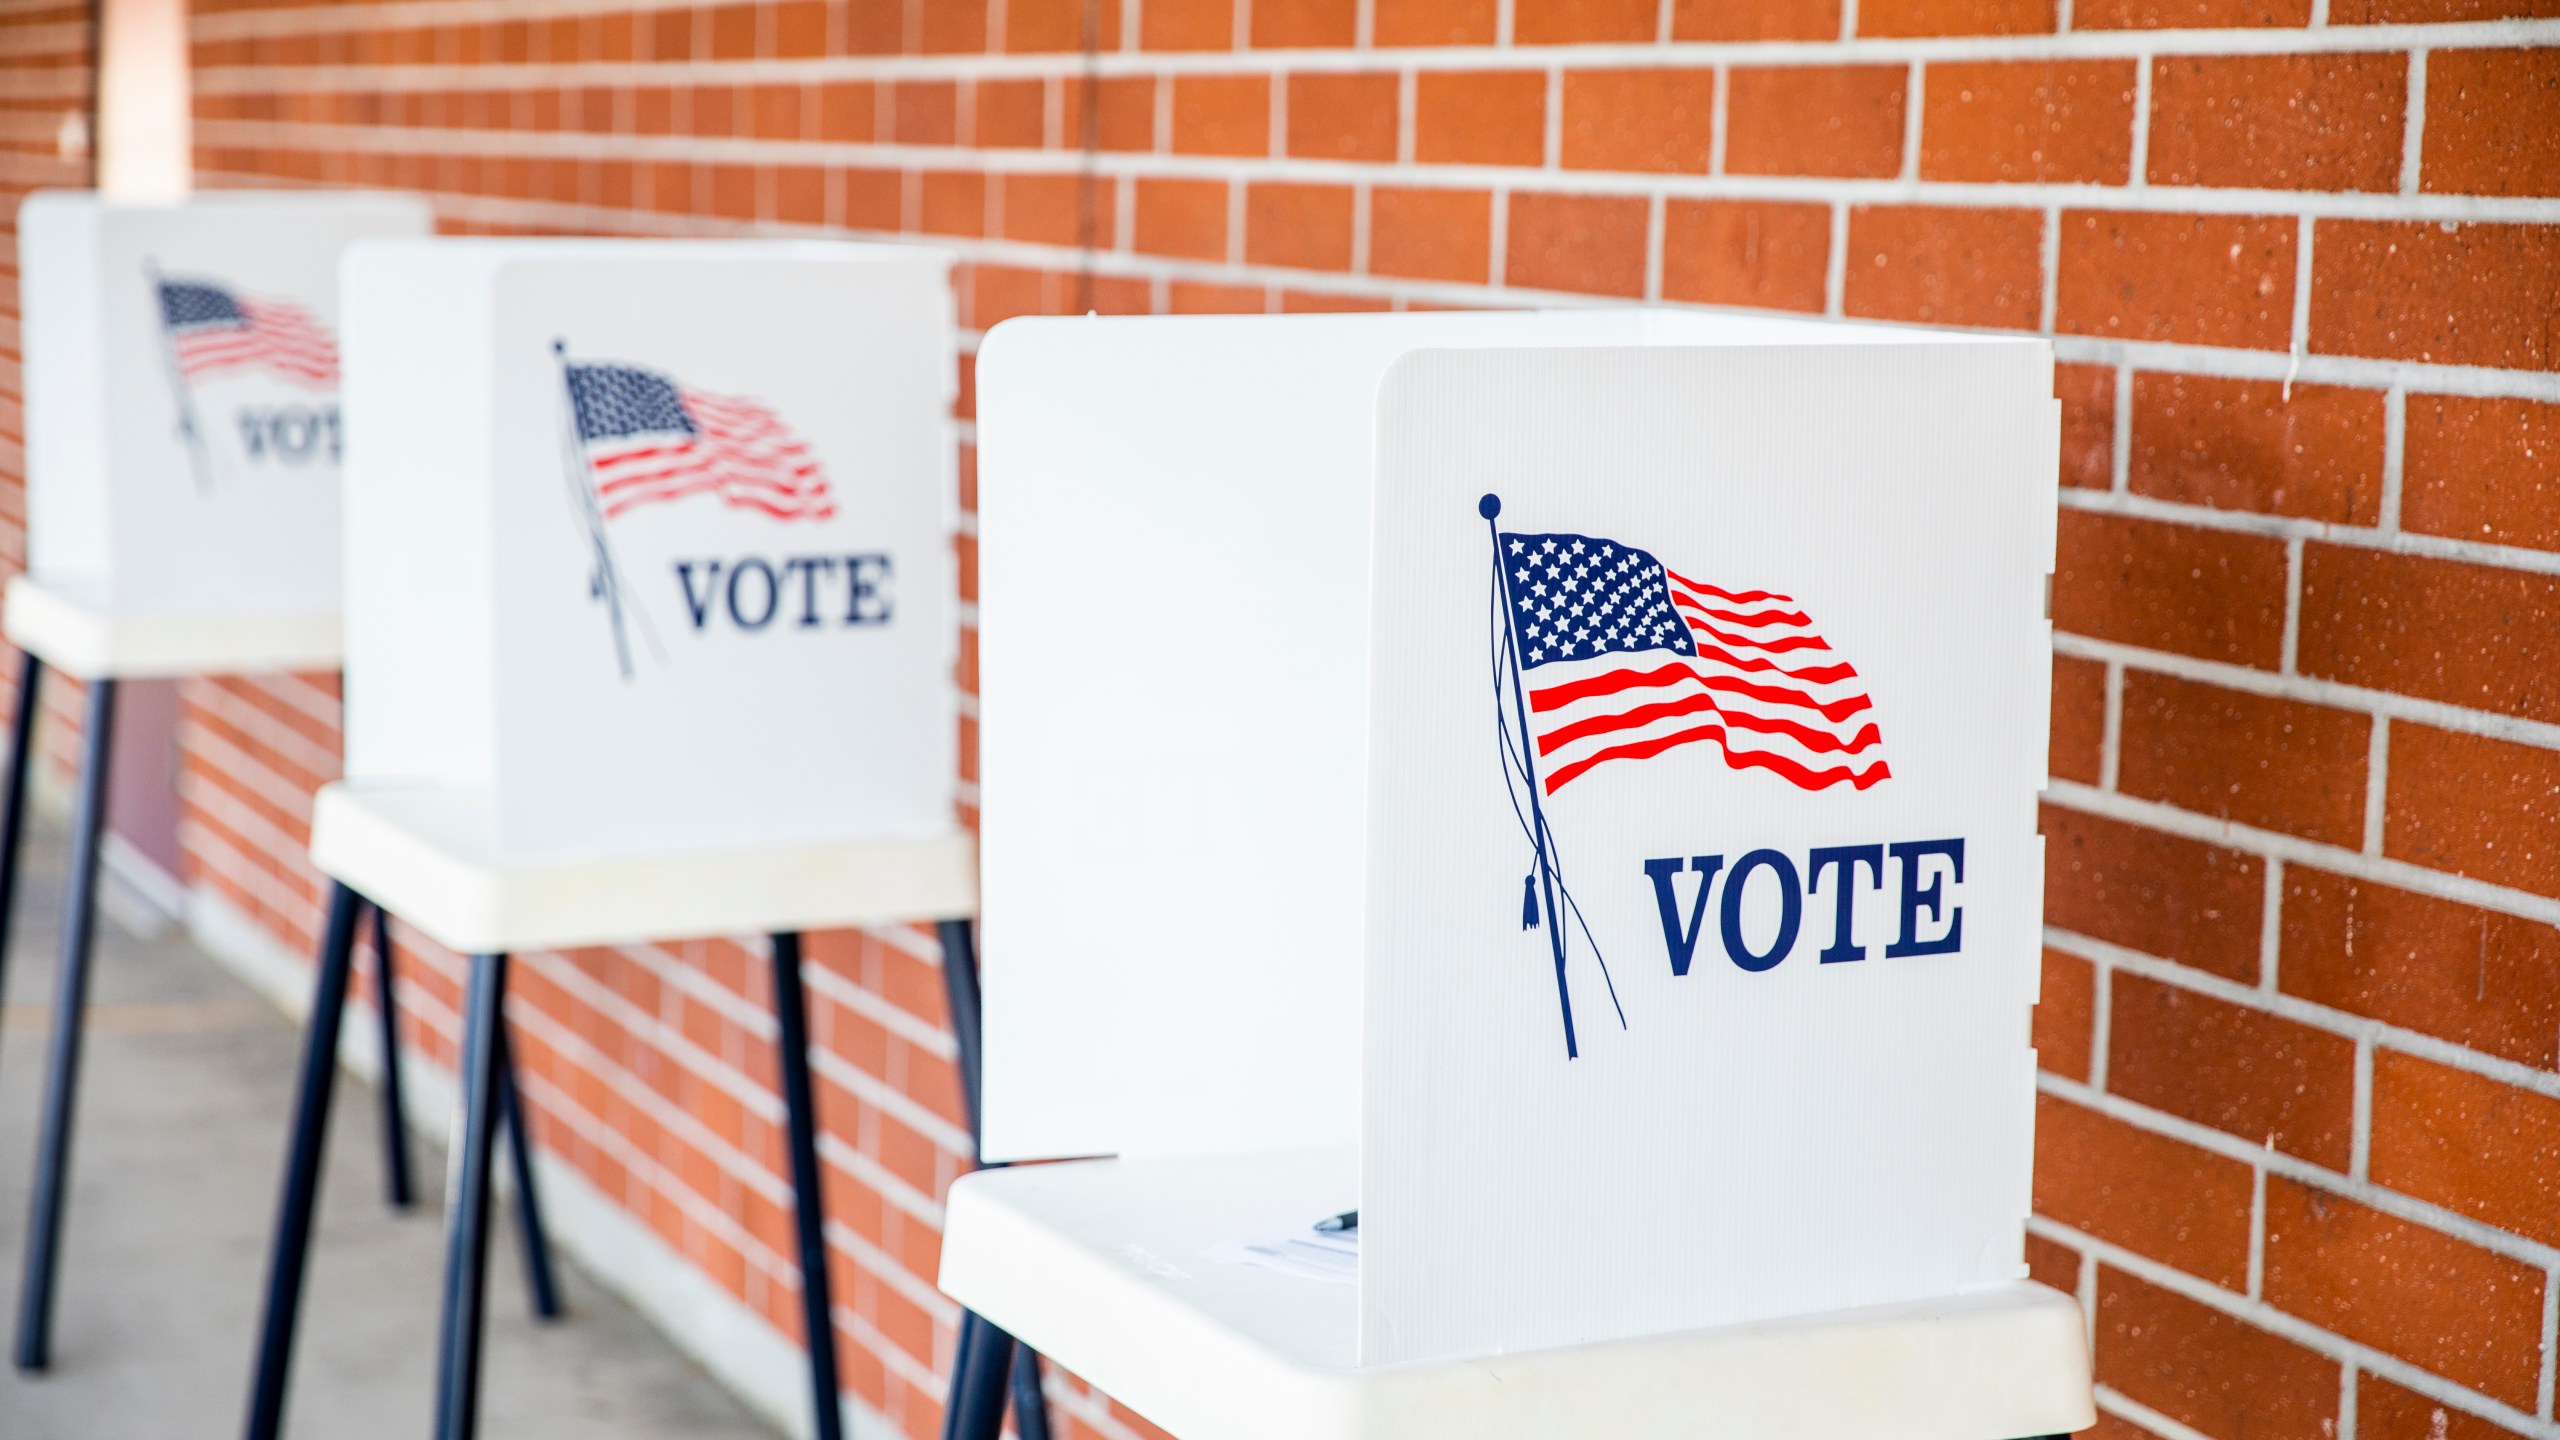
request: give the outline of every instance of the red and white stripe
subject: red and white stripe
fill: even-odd
[[[317,389],[333,390],[339,379],[338,349],[330,332],[307,312],[292,304],[234,298],[244,323],[198,326],[176,334],[173,344],[181,374],[190,382],[208,373],[231,368],[263,366],[289,380]]]
[[[647,433],[591,447],[590,454],[605,518],[610,519],[643,505],[707,492],[718,494],[729,505],[755,509],[783,520],[830,518],[835,513],[828,482],[806,446],[771,411],[752,401],[682,389],[679,396],[700,432],[691,438]]]
[[[1763,769],[1807,791],[1845,784],[1863,790],[1890,776],[1871,699],[1854,668],[1814,629],[1810,618],[1791,597],[1763,590],[1732,592],[1666,570],[1670,593],[1696,642],[1695,658],[1654,650],[1537,667],[1527,673],[1527,694],[1544,791],[1551,794],[1594,767],[1612,760],[1649,758],[1683,745],[1713,741],[1732,767]]]

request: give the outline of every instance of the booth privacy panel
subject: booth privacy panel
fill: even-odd
[[[372,245],[350,257],[349,781],[434,784],[487,793],[493,851],[508,859],[560,859],[942,834],[951,828],[957,738],[952,581],[954,335],[947,256],[913,248],[824,244],[484,240]]]
[[[396,194],[223,192],[165,206],[109,202],[91,192],[38,192],[21,207],[19,230],[27,396],[29,568],[49,588],[109,614],[334,613],[340,604],[340,452],[337,261],[343,248],[362,237],[425,234],[432,220],[424,202]]]
[[[1361,1361],[1385,1363],[1587,1342],[1943,1295],[2019,1277],[2030,1164],[2042,850],[2035,828],[2050,674],[2042,582],[2052,563],[2056,437],[2049,348],[2037,341],[1950,345],[1917,335],[1899,346],[1419,353],[1399,364],[1381,391],[1372,617],[1362,1129]]]

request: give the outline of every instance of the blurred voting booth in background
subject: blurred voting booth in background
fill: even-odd
[[[842,1434],[802,953],[807,928],[938,922],[946,954],[965,955],[975,897],[974,848],[956,813],[954,308],[948,255],[931,249],[825,243],[443,238],[358,245],[344,264],[349,455],[345,778],[318,793],[311,858],[334,881],[320,973],[343,978],[356,894],[470,957],[438,1376],[438,1435],[467,1440],[476,1421],[493,1138],[504,1103],[505,996],[511,952],[744,933],[767,938],[813,1435]],[[322,1127],[299,1121],[277,1231],[253,1435],[277,1434],[311,1206]],[[330,1066],[306,1059],[302,1115],[324,1114]],[[306,1055],[331,1054],[334,1037],[315,1027]]]
[[[763,929],[800,910],[812,925],[861,900],[845,884],[901,896],[918,876],[944,894],[971,894],[971,850],[954,817],[953,319],[945,255],[925,249],[831,244],[445,239],[363,246],[348,259],[350,484],[346,783],[322,792],[314,846],[362,871],[469,882],[447,860],[498,872],[734,853]],[[705,898],[648,884],[616,913],[631,935],[713,933]],[[501,930],[519,947],[550,932],[529,912],[501,921],[487,893],[450,943]]]
[[[393,194],[220,192],[168,204],[123,203],[88,192],[39,192],[20,213],[28,415],[29,568],[7,591],[10,638],[79,676],[167,675],[334,663],[340,652],[339,476],[346,437],[339,406],[337,261],[343,248],[363,237],[424,235],[432,219],[423,201]]]
[[[2077,1430],[2093,1419],[2078,1307],[2024,1280],[2043,862],[2034,809],[2044,770],[2058,422],[2048,345],[2038,341],[1675,312],[1011,321],[980,351],[986,1158],[1119,1157],[972,1174],[953,1191],[941,1275],[952,1296],[1185,1439],[1327,1435],[1920,1435],[1985,1440]],[[1313,1222],[1356,1210],[1356,1228],[1318,1238]]]

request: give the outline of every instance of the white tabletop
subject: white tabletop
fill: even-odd
[[[1290,1232],[1356,1203],[1357,1157],[1343,1151],[1152,1161],[1090,1161],[977,1172],[956,1182],[948,1203],[939,1282],[947,1293],[1164,1428],[1191,1440],[1455,1440],[1606,1440],[1717,1437],[1745,1440],[2006,1440],[2080,1431],[2095,1420],[2081,1312],[2069,1297],[2025,1281],[1950,1299],[1506,1356],[1360,1369],[1355,1366],[1355,1286],[1276,1274],[1206,1257],[1218,1245]]]
[[[481,953],[684,937],[961,918],[976,906],[974,845],[965,830],[915,838],[844,840],[783,847],[529,863],[505,861],[494,854],[487,796],[445,787],[340,784],[323,786],[315,804],[311,856],[318,867],[456,952]]]
[[[341,618],[337,611],[302,613],[119,613],[79,584],[20,575],[10,579],[6,592],[4,625],[9,640],[56,669],[83,679],[137,678],[339,668],[343,652]]]

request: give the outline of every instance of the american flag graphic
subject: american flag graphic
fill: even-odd
[[[1501,593],[1512,627],[1542,790],[1549,795],[1605,762],[1648,758],[1688,744],[1714,742],[1730,767],[1763,769],[1806,791],[1847,784],[1861,791],[1889,777],[1870,697],[1856,671],[1815,629],[1811,617],[1789,596],[1761,589],[1730,590],[1681,576],[1644,549],[1577,534],[1498,533]]]
[[[782,520],[827,519],[835,513],[827,480],[805,444],[769,410],[754,401],[693,390],[664,375],[630,365],[573,362],[565,367],[577,434],[594,480],[603,518],[611,519],[643,505],[704,493],[718,494],[728,505],[758,510]]]
[[[297,305],[240,296],[218,284],[194,280],[158,281],[161,317],[180,376],[189,383],[221,370],[262,367],[288,380],[317,390],[333,390],[338,382],[338,350],[329,330]]]

